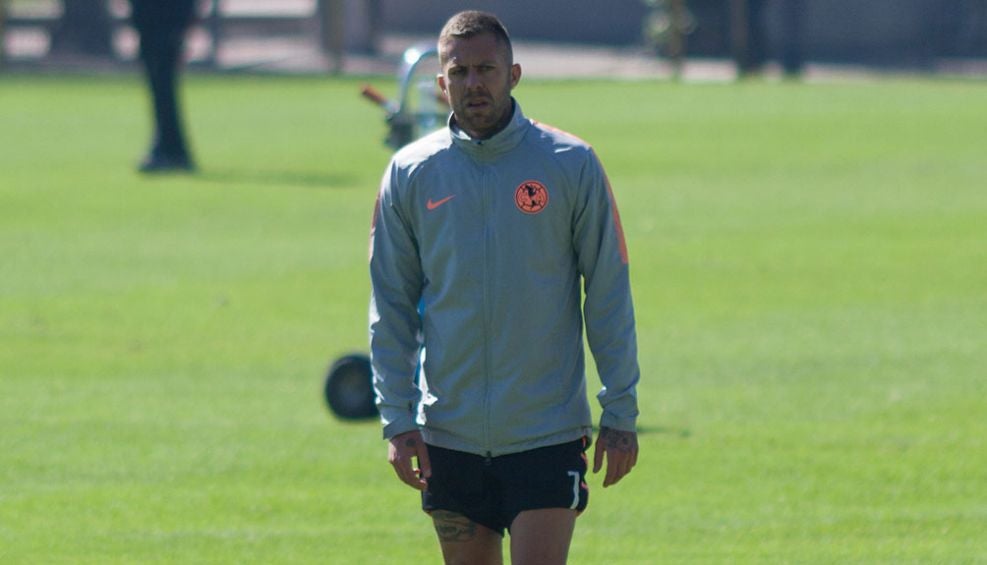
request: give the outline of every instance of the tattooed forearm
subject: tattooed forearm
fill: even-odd
[[[432,513],[434,527],[441,542],[465,542],[473,540],[476,534],[477,529],[477,525],[468,518],[457,513],[446,511],[437,510]]]

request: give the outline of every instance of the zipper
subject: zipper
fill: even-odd
[[[484,389],[482,410],[484,446],[487,450],[488,462],[491,445],[490,431],[491,413],[490,391],[491,387],[490,376],[491,367],[490,326],[490,315],[491,301],[489,283],[491,279],[490,274],[491,238],[490,203],[489,171],[487,165],[479,163],[483,229],[482,275],[483,312],[482,317],[483,371]]]

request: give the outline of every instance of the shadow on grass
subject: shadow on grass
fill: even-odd
[[[223,184],[269,186],[276,185],[316,189],[330,189],[349,188],[362,184],[363,179],[354,175],[324,173],[318,172],[290,171],[272,171],[268,170],[246,171],[231,169],[208,169],[189,177],[204,182]]]
[[[642,436],[648,436],[654,434],[659,435],[663,435],[685,439],[692,437],[692,430],[685,428],[674,428],[666,426],[637,426],[637,435]],[[594,438],[600,435],[600,430],[599,426],[593,426],[593,436]]]
[[[637,430],[638,436],[655,434],[660,435],[665,435],[685,439],[691,437],[691,429],[683,428],[660,426],[642,426],[638,425]],[[594,437],[599,435],[599,430],[598,426],[594,426],[593,429],[594,433]]]
[[[685,439],[691,437],[692,433],[688,428],[682,428],[658,426],[640,426],[637,432],[641,435],[661,434]]]

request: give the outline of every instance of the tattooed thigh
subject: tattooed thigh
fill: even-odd
[[[434,510],[431,515],[433,519],[434,527],[441,542],[468,542],[476,539],[477,529],[478,525],[468,518],[460,514],[454,512],[439,510]]]

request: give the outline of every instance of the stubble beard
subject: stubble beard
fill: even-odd
[[[497,133],[505,127],[509,121],[512,114],[513,104],[509,97],[506,104],[488,107],[476,112],[471,111],[469,107],[464,105],[463,109],[455,115],[458,125],[473,137],[479,139],[486,139]]]

